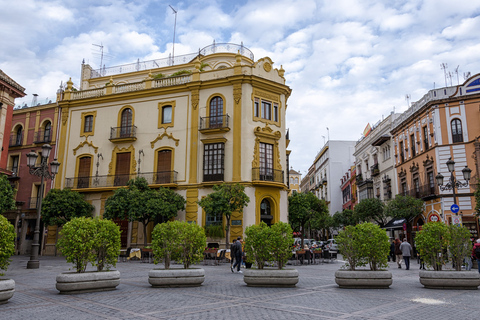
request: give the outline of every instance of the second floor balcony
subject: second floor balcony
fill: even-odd
[[[255,181],[266,181],[282,183],[284,182],[284,171],[282,170],[277,170],[269,168],[253,168],[252,171],[252,180]]]
[[[379,166],[377,162],[376,164],[375,164],[370,168],[371,172],[371,176],[376,176],[380,174]]]
[[[136,133],[137,127],[133,125],[132,126],[112,127],[111,130],[110,137],[110,141],[114,142],[135,141],[136,139]]]
[[[47,143],[51,142],[52,138],[52,132],[53,131],[49,130],[40,129],[39,131],[35,132],[34,136],[34,140],[33,142],[37,144],[46,143]]]
[[[426,200],[434,199],[434,198],[438,197],[439,193],[439,189],[437,184],[436,183],[432,183],[430,184],[422,185],[412,189],[400,192],[400,194],[404,195],[408,195],[419,199]]]
[[[10,136],[9,143],[9,147],[15,147],[20,146],[22,145],[23,135],[24,134],[11,134]]]
[[[66,178],[65,183],[65,188],[80,189],[108,187],[119,187],[126,186],[129,180],[138,177],[142,177],[146,179],[149,185],[176,184],[177,180],[177,171],[163,171],[161,172],[156,172],[133,174],[107,175],[101,175],[81,177]]]
[[[200,123],[199,130],[202,131],[210,130],[221,131],[228,131],[229,129],[229,118],[228,114],[226,115],[215,116],[209,117],[201,117],[200,119]]]

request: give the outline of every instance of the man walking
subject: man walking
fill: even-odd
[[[241,237],[238,237],[236,242],[234,243],[233,248],[234,252],[233,253],[235,256],[235,263],[231,269],[232,273],[235,268],[236,266],[237,268],[237,273],[243,273],[240,269],[240,268],[242,264],[242,255],[243,257],[242,242]]]
[[[237,241],[238,240],[233,240],[235,241],[231,244],[230,251],[231,269],[232,273],[234,272],[233,267],[235,256],[235,249],[236,249],[235,245]]]
[[[404,262],[405,262],[406,270],[409,270],[410,264],[410,260],[412,249],[411,245],[408,243],[406,238],[404,238],[402,243],[400,246],[400,250],[401,250]]]

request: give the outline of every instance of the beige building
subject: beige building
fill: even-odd
[[[292,167],[289,171],[289,186],[290,190],[289,195],[290,195],[294,192],[301,192],[300,187],[301,177],[301,173],[297,172]]]
[[[58,148],[58,160],[62,165],[56,180],[56,188],[72,188],[85,194],[87,200],[95,206],[95,215],[99,216],[103,214],[105,200],[118,188],[126,185],[127,181],[136,176],[145,176],[152,188],[163,186],[173,189],[187,200],[186,210],[178,213],[178,219],[194,222],[203,225],[224,223],[221,217],[206,217],[196,202],[211,192],[213,184],[240,183],[245,186],[250,202],[242,214],[237,213],[232,216],[231,239],[242,235],[246,226],[266,222],[287,221],[287,143],[285,121],[287,102],[291,90],[285,83],[283,68],[274,68],[271,59],[267,57],[255,61],[252,52],[243,46],[230,44],[215,44],[202,49],[199,53],[161,60],[148,61],[98,70],[93,70],[89,65],[83,64],[80,88],[75,89],[71,81],[58,95],[61,112],[60,142]],[[143,242],[142,226],[124,221],[119,223],[126,232],[122,242],[124,246]]]

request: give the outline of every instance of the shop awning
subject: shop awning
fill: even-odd
[[[382,228],[385,229],[403,229],[403,224],[407,222],[408,221],[404,218],[395,218],[391,220]]]

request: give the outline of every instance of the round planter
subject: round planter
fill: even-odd
[[[476,271],[441,271],[421,270],[419,274],[420,278],[420,282],[425,288],[442,289],[471,289],[476,290],[480,285],[480,274]]]
[[[284,270],[276,269],[244,269],[244,282],[249,286],[272,287],[295,287],[299,280],[298,275],[298,271],[295,269],[282,269]]]
[[[63,294],[71,294],[89,292],[93,292],[114,290],[120,283],[120,271],[103,271],[101,272],[70,273],[63,273],[56,276],[56,287],[58,291]]]
[[[2,304],[7,303],[10,298],[14,295],[15,287],[15,281],[11,279],[0,279],[0,304]]]
[[[393,283],[391,271],[383,271],[359,270],[355,271],[343,270],[337,270],[335,273],[335,281],[340,288],[345,288],[386,289]]]
[[[154,269],[149,271],[149,283],[154,287],[180,287],[201,286],[205,279],[205,273],[204,269],[198,268],[193,268],[189,269]]]

